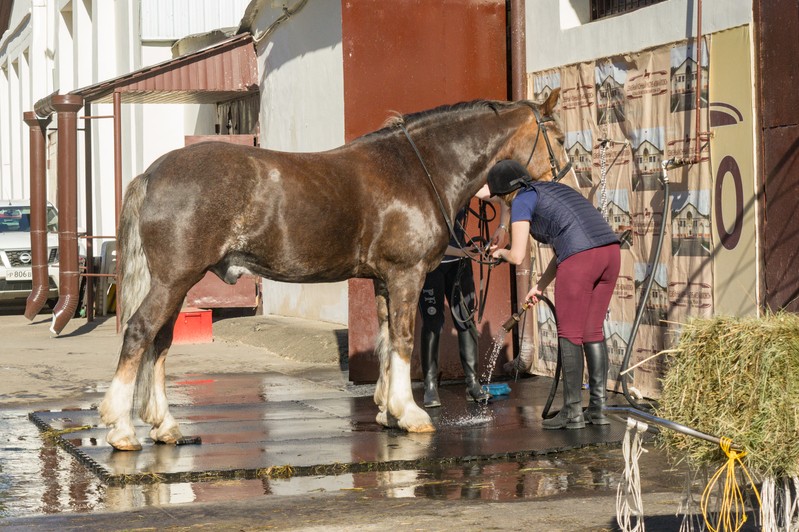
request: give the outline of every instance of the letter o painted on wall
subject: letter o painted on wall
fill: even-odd
[[[718,167],[716,178],[715,191],[715,208],[716,228],[721,240],[721,244],[727,249],[731,250],[735,248],[740,240],[743,223],[743,189],[740,171],[736,161],[733,157],[728,155],[723,158]],[[731,233],[727,231],[727,225],[724,223],[722,205],[722,193],[724,180],[728,173],[732,177],[735,190],[735,219]]]

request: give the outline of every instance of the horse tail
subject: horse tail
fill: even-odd
[[[139,226],[139,220],[140,210],[147,192],[148,178],[146,174],[142,174],[132,180],[126,191],[120,218],[118,240],[119,250],[118,250],[120,294],[119,300],[121,323],[125,325],[138,308],[149,290],[150,282],[150,273],[146,257],[143,251]]]
[[[143,251],[139,224],[141,207],[144,202],[148,185],[148,174],[142,174],[133,179],[126,190],[119,226],[118,238],[119,307],[121,322],[125,328],[149,291],[151,278],[146,256]],[[151,399],[153,392],[153,375],[154,365],[157,354],[153,345],[149,344],[142,354],[137,371],[135,383],[134,404],[139,404],[139,417],[148,422],[155,415]]]

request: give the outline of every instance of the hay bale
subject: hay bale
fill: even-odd
[[[730,438],[734,444],[747,450],[744,462],[749,471],[768,478],[796,477],[799,473],[799,315],[781,312],[757,318],[716,317],[711,319],[695,319],[683,327],[679,343],[674,353],[668,356],[662,395],[657,411],[658,416],[683,424],[711,435]],[[718,446],[712,443],[666,429],[661,432],[661,441],[671,456],[688,459],[695,466],[717,465],[724,458]]]

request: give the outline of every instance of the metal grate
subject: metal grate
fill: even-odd
[[[633,11],[640,8],[662,2],[663,0],[591,0],[591,19],[592,21]]]

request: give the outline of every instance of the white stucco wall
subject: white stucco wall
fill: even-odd
[[[305,8],[278,27],[271,36],[258,44],[258,60],[261,85],[260,143],[263,148],[287,151],[321,151],[340,146],[344,140],[343,70],[340,2],[308,2]],[[347,282],[338,283],[303,285],[264,281],[264,312],[347,324],[348,308]],[[263,6],[253,25],[253,32],[256,37],[270,26],[282,12],[282,5],[272,9],[270,2],[262,2]]]
[[[594,59],[643,50],[652,47],[696,36],[696,0],[669,0],[625,14],[590,22],[590,0],[537,0],[527,3],[526,42],[527,72],[533,72]],[[752,22],[752,0],[703,0],[702,5],[702,34],[709,34]]]
[[[30,193],[29,128],[22,120],[22,112],[31,110],[36,102],[57,90],[61,94],[119,76],[172,58],[170,44],[188,32],[198,32],[236,25],[243,15],[248,0],[144,0],[144,5],[138,0],[15,0],[8,31],[0,37],[0,198],[28,197]],[[183,145],[185,134],[212,133],[214,111],[188,105],[122,105],[122,143],[123,187],[164,152]],[[110,119],[92,120],[92,155],[94,211],[93,230],[95,234],[111,235],[115,233],[113,123]],[[79,228],[86,227],[84,181],[84,134],[78,133]],[[112,115],[114,107],[109,104],[93,104],[91,115]],[[143,39],[140,17],[146,16],[147,30],[158,29],[157,38]],[[55,169],[51,164],[48,197],[55,199]],[[191,17],[175,19],[170,13],[186,11],[188,1],[194,6]],[[47,152],[55,155],[55,148],[51,146]],[[50,127],[57,127],[54,116]]]

